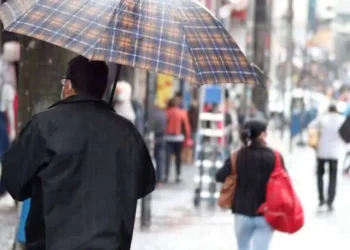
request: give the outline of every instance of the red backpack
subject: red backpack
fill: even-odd
[[[292,186],[291,179],[283,168],[282,166],[281,157],[279,153],[275,151],[275,167],[269,179],[267,186],[266,200],[264,204],[258,209],[258,213],[263,214],[266,220],[272,228],[279,231],[292,234],[296,232],[302,228],[304,224],[304,216],[303,209],[301,203],[296,194]]]

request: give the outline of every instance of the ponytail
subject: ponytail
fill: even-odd
[[[249,142],[251,139],[251,130],[249,129],[243,129],[240,134],[240,138],[245,147],[247,147]]]
[[[250,142],[258,140],[259,136],[264,132],[266,131],[267,127],[267,123],[265,120],[253,119],[254,120],[250,120],[245,123],[242,130],[240,134],[240,138],[245,147],[247,147]]]

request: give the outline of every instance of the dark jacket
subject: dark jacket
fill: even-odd
[[[136,116],[135,121],[135,125],[138,130],[141,133],[139,134],[143,134],[144,130],[144,115],[145,111],[143,107],[138,101],[134,100],[132,100],[132,106],[134,110]]]
[[[264,204],[266,197],[266,191],[267,183],[275,165],[275,158],[273,150],[268,147],[256,142],[246,148],[239,149],[237,160],[237,185],[235,190],[234,203],[232,209],[233,213],[249,216],[259,216],[256,212],[263,202]],[[231,174],[231,160],[227,159],[223,167],[217,173],[216,178],[218,182],[224,182],[227,176]]]
[[[29,122],[11,148],[3,157],[3,172],[1,180],[14,199],[21,201],[28,198],[32,198],[30,210],[26,226],[27,250],[129,250],[133,232],[137,200],[155,189],[155,173],[149,153],[142,138],[134,126],[127,120],[116,114],[108,104],[100,100],[83,96],[75,96],[54,105],[46,111],[38,114]]]
[[[194,106],[192,104],[188,112],[189,122],[191,127],[191,131],[194,132],[196,132],[198,128],[199,109],[197,106]]]
[[[151,115],[150,113],[151,118],[152,130],[154,131],[155,137],[158,140],[163,140],[166,128],[167,123],[167,119],[165,111],[158,107],[154,105],[151,109]]]

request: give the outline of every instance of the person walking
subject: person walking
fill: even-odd
[[[199,121],[199,105],[198,100],[194,99],[195,100],[192,100],[188,113],[189,122],[191,130],[191,137],[194,143],[193,147],[192,148],[192,163],[196,156],[196,147],[197,133]]]
[[[329,211],[333,211],[333,205],[335,198],[336,194],[337,176],[338,160],[345,146],[345,144],[341,138],[339,134],[339,130],[345,120],[345,117],[337,112],[337,109],[335,105],[331,104],[329,107],[328,112],[319,116],[313,121],[309,124],[309,129],[317,129],[319,132],[319,141],[316,149],[317,159],[317,182],[319,201],[319,206],[320,208],[327,204]],[[329,166],[329,173],[328,196],[326,201],[324,194],[324,184],[323,179],[325,172],[325,166],[327,163]]]
[[[244,124],[240,135],[243,146],[237,152],[236,168],[237,170],[237,183],[235,189],[232,211],[235,215],[235,232],[238,246],[238,250],[268,250],[274,231],[262,215],[257,212],[261,205],[265,202],[266,198],[267,186],[269,178],[275,167],[275,158],[274,151],[270,148],[266,146],[266,139],[267,121],[259,119],[255,120],[248,121]],[[224,183],[227,177],[232,174],[231,156],[225,162],[223,167],[219,169],[216,175],[216,181]]]
[[[10,59],[10,51],[6,51],[6,46],[3,46],[4,52],[0,59],[0,160],[7,149],[8,150],[16,135],[16,111],[15,102],[17,93],[16,92],[16,75],[15,68],[13,64]],[[7,192],[4,186],[0,180],[0,207],[14,207],[15,203],[11,197]]]
[[[154,156],[156,163],[157,182],[160,184],[164,182],[165,177],[166,153],[166,143],[164,138],[166,126],[166,122],[167,120],[165,111],[158,106],[160,105],[154,104],[152,108],[151,120],[154,133],[155,146],[154,147]]]
[[[67,75],[62,79],[63,88],[62,93],[63,100],[53,105],[47,110],[35,115],[25,127],[9,151],[3,155],[3,172],[1,178],[3,184],[14,199],[20,201],[31,198],[31,205],[26,226],[26,250],[60,250],[93,249],[108,250],[112,249],[129,250],[131,245],[137,202],[141,198],[153,191],[155,187],[155,171],[147,148],[140,134],[131,122],[115,113],[113,107],[101,100],[108,83],[108,67],[104,62],[90,61],[84,57],[79,56],[72,59],[68,65]]]
[[[176,181],[178,184],[181,180],[181,168],[182,162],[181,155],[183,144],[184,142],[190,144],[191,138],[191,130],[187,113],[186,111],[180,108],[180,102],[179,98],[174,98],[169,102],[169,106],[166,111],[167,123],[165,134],[166,148],[167,152],[166,159],[166,165],[165,182],[168,182],[169,173],[171,161],[171,156],[175,154],[176,176]]]
[[[125,81],[121,81],[117,83],[116,91],[114,99],[114,108],[117,114],[120,115],[135,124],[136,118],[135,110],[134,109],[132,105],[132,89],[131,84]]]

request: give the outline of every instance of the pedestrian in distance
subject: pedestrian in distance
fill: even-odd
[[[11,45],[7,46],[2,46],[4,51],[0,58],[0,160],[7,149],[8,150],[16,135],[16,108],[14,104],[16,100],[17,95],[16,90],[16,78],[15,67],[11,61],[12,53]],[[8,196],[6,189],[0,181],[0,207],[14,207],[15,204],[13,200],[9,194]],[[0,168],[1,171],[1,165]]]
[[[154,132],[154,138],[155,142],[154,149],[154,156],[156,164],[157,182],[159,185],[163,184],[165,176],[166,154],[166,143],[164,138],[165,134],[166,124],[167,120],[165,111],[161,108],[159,104],[155,103],[152,107],[150,117],[151,115],[151,125],[152,129]]]
[[[91,61],[79,55],[69,62],[66,76],[62,80],[62,101],[55,104],[47,110],[35,115],[24,128],[10,150],[3,156],[3,172],[1,178],[3,184],[14,199],[20,201],[31,198],[31,204],[26,227],[26,250],[90,250],[94,249],[107,250],[113,249],[130,250],[135,219],[137,200],[152,192],[155,187],[155,171],[147,148],[140,134],[130,121],[116,114],[113,107],[101,100],[108,83],[108,67],[104,62]]]
[[[325,205],[327,205],[329,211],[333,211],[333,204],[336,196],[337,176],[338,160],[342,152],[345,147],[345,144],[340,136],[339,131],[345,120],[345,117],[337,112],[337,109],[335,105],[331,104],[329,107],[328,112],[319,116],[313,121],[309,124],[309,129],[315,129],[319,131],[319,137],[318,144],[316,148],[317,160],[317,181],[319,204],[319,208],[321,208]],[[329,173],[328,196],[326,200],[324,192],[324,183],[323,178],[326,171],[326,164],[328,164]]]
[[[243,145],[235,154],[235,162],[229,157],[225,162],[223,167],[216,173],[216,181],[224,183],[227,177],[233,174],[231,164],[235,164],[236,180],[236,184],[234,192],[234,196],[231,209],[235,216],[235,232],[238,246],[238,250],[268,250],[274,231],[274,230],[268,223],[262,214],[258,212],[261,205],[265,203],[268,182],[271,174],[275,167],[275,154],[273,150],[266,145],[267,127],[267,121],[260,119],[253,119],[244,123],[240,136]],[[282,156],[281,155],[282,164],[284,168]]]
[[[196,147],[195,142],[197,141],[197,137],[199,118],[199,113],[200,109],[199,105],[198,100],[195,99],[191,101],[191,103],[190,107],[188,111],[188,115],[191,131],[191,137],[194,143],[193,147],[192,148],[192,163],[195,158],[196,151]]]
[[[181,180],[181,172],[182,162],[181,155],[184,143],[191,144],[192,141],[191,136],[191,130],[189,122],[188,115],[186,111],[180,108],[180,98],[173,98],[169,103],[166,113],[167,123],[165,132],[166,150],[166,165],[165,182],[169,181],[168,180],[171,161],[171,156],[175,154],[176,176],[176,181],[178,184]]]

